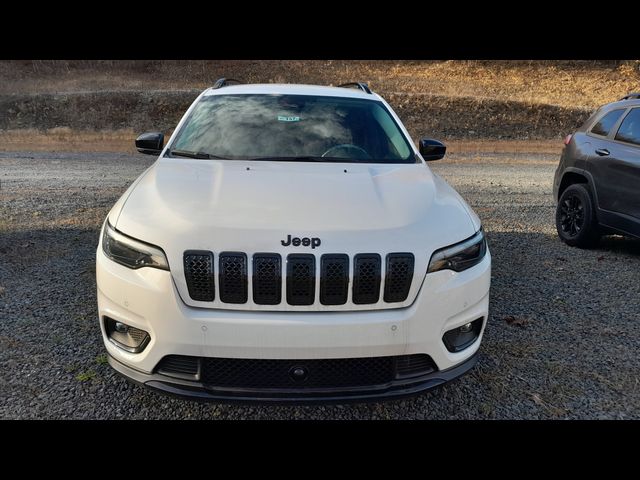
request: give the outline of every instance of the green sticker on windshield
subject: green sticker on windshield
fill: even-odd
[[[278,116],[277,119],[282,122],[296,122],[300,121],[300,117],[298,116]]]

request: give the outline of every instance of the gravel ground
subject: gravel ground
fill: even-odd
[[[446,178],[467,199],[484,222],[494,260],[490,318],[478,364],[469,374],[439,389],[409,399],[370,404],[288,407],[202,404],[163,396],[128,383],[108,367],[96,317],[94,257],[100,223],[119,195],[151,162],[153,157],[110,154],[14,153],[0,153],[0,374],[0,418],[80,418],[373,419],[470,419],[474,418],[527,419],[569,418],[610,419],[640,418],[640,359],[636,353],[640,336],[640,242],[619,237],[607,237],[599,249],[584,251],[567,247],[557,240],[553,224],[554,203],[550,193],[556,157],[536,154],[466,156],[459,155],[433,165],[434,170]]]

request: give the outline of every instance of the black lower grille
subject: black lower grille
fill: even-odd
[[[311,254],[296,254],[287,256],[287,302],[291,305],[310,305],[314,303],[315,295],[315,256]]]
[[[186,281],[190,297],[194,300],[199,301],[212,301],[215,299],[213,262],[213,253],[206,251],[186,251],[183,257],[183,261]]]
[[[377,385],[391,381],[394,376],[394,357],[373,357],[371,358],[295,360],[268,360],[209,358],[203,360],[202,380],[204,384],[222,387],[267,388],[320,388]],[[303,372],[296,376],[296,370]]]
[[[200,358],[198,357],[175,355],[168,355],[163,358],[156,369],[158,373],[169,376],[174,377],[195,380],[199,380],[200,366]]]
[[[384,298],[384,302],[403,302],[407,298],[412,281],[414,266],[414,256],[410,253],[391,253],[387,257]]]
[[[423,354],[416,354],[397,357],[396,366],[396,374],[398,378],[406,378],[430,373],[436,371],[437,367],[429,355]]]
[[[279,254],[261,253],[253,255],[253,300],[256,304],[265,305],[275,305],[281,303],[281,284],[282,280],[281,267],[281,258]]]
[[[219,255],[219,293],[221,301],[227,303],[241,304],[247,302],[247,265],[246,254],[234,252],[224,252]]]
[[[349,274],[349,259],[348,255],[342,254],[326,254],[321,257],[320,302],[324,305],[341,305],[346,303],[348,294]]]
[[[437,369],[430,356],[423,354],[413,355],[357,358],[323,359],[250,359],[212,358],[172,355],[163,358],[156,370],[159,374],[197,381],[210,388],[267,389],[286,389],[339,388],[377,386],[387,384],[394,381],[435,372]]]
[[[357,254],[354,260],[354,279],[352,300],[356,304],[370,304],[378,302],[380,294],[381,270],[381,257],[377,254]]]

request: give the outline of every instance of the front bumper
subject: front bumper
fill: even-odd
[[[137,382],[157,390],[204,399],[278,401],[302,401],[363,400],[406,395],[432,388],[462,374],[473,366],[487,320],[491,269],[491,260],[489,252],[480,264],[463,272],[442,271],[427,275],[413,304],[406,308],[372,311],[316,312],[277,312],[204,309],[186,306],[180,298],[169,272],[150,268],[131,270],[107,259],[99,246],[97,253],[98,308],[103,338],[112,366],[119,372]],[[222,392],[211,387],[158,374],[155,368],[166,355],[255,359],[329,359],[395,356],[428,354],[437,366],[436,372],[409,380],[395,381],[370,389],[330,390],[308,394],[290,389],[285,392],[255,391]],[[151,340],[142,353],[129,353],[112,344],[107,338],[103,320],[105,316],[149,332]],[[485,319],[478,340],[462,352],[449,352],[442,341],[443,333],[479,318]]]
[[[390,400],[417,394],[439,386],[462,375],[471,369],[477,361],[477,352],[460,364],[447,370],[435,372],[422,376],[404,380],[398,380],[374,387],[346,388],[339,389],[333,388],[308,390],[304,389],[226,389],[210,387],[201,383],[170,378],[156,373],[148,374],[131,368],[108,355],[109,364],[120,374],[132,382],[163,393],[196,400],[247,403],[255,402],[288,404],[315,403],[336,403]]]

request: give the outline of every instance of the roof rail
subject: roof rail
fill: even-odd
[[[368,84],[364,82],[350,82],[348,83],[343,83],[345,84],[338,85],[338,87],[347,88],[351,88],[355,87],[363,91],[368,94],[372,94],[372,92],[368,86]]]
[[[233,82],[237,84],[241,84],[242,82],[238,80],[230,78],[223,78],[225,77],[218,79],[214,84],[212,88],[215,89],[221,88],[229,85],[230,82]]]
[[[640,99],[640,92],[633,92],[635,93],[630,93],[628,94],[624,97],[619,100],[620,101],[634,99]]]

